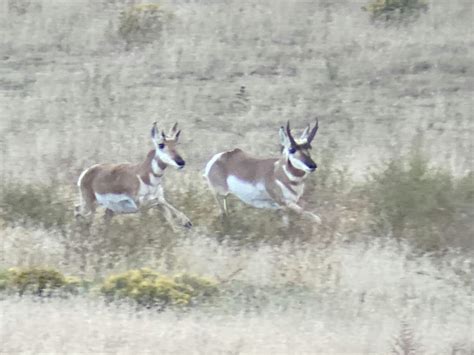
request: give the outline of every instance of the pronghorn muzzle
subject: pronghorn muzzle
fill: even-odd
[[[305,164],[306,166],[310,171],[310,172],[314,172],[317,168],[317,164],[313,161],[311,157],[304,154],[302,154],[302,157],[301,162]]]
[[[178,169],[180,169],[184,168],[185,164],[185,162],[182,158],[181,156],[178,156],[174,159],[177,165],[178,165]]]

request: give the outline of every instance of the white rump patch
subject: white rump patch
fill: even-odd
[[[226,152],[222,152],[213,156],[209,162],[207,163],[204,174],[203,175],[204,177],[208,177],[210,171],[215,162]]]
[[[88,172],[93,168],[99,165],[100,164],[96,164],[84,170],[80,175],[77,182],[77,186],[80,187],[81,187],[82,180],[86,174]]]
[[[138,207],[133,199],[128,196],[124,194],[114,194],[110,193],[106,194],[101,194],[95,193],[95,196],[98,203],[104,207],[111,210],[116,213],[134,213],[138,211]]]
[[[244,202],[254,207],[259,208],[264,208],[277,209],[281,207],[276,203],[272,199],[269,195],[263,183],[261,182],[254,184],[241,180],[234,176],[230,175],[227,179],[228,191],[240,199]]]

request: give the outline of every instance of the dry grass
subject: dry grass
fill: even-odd
[[[206,353],[467,353],[473,353],[472,272],[472,197],[449,195],[455,206],[462,200],[463,208],[450,210],[454,227],[436,229],[436,237],[444,242],[435,254],[424,253],[403,238],[393,241],[388,232],[375,231],[370,195],[353,188],[390,159],[402,159],[415,145],[435,166],[445,169],[452,182],[472,170],[472,81],[474,74],[472,28],[473,6],[469,0],[430,2],[428,12],[408,26],[372,25],[361,1],[282,1],[160,2],[169,17],[154,43],[125,42],[120,36],[120,15],[134,0],[21,0],[0,3],[0,178],[2,185],[0,213],[0,269],[24,266],[45,266],[96,281],[114,273],[145,265],[165,274],[188,272],[219,279],[224,292],[212,306],[194,308],[186,312],[168,311],[159,314],[118,305],[107,306],[92,292],[70,299],[17,298],[0,294],[0,351],[8,353],[29,352]],[[299,128],[317,116],[321,119],[314,154],[320,168],[310,180],[306,198],[325,220],[319,229],[291,215],[289,226],[275,213],[252,210],[232,200],[233,220],[223,225],[199,172],[215,152],[237,146],[263,157],[278,153],[277,128],[289,118]],[[88,234],[70,220],[79,172],[92,163],[141,160],[151,146],[148,135],[151,122],[157,120],[163,129],[178,120],[183,128],[181,151],[188,163],[186,172],[167,172],[165,186],[170,200],[191,216],[195,226],[191,232],[173,233],[157,213],[116,218],[108,231],[98,221]],[[442,219],[426,212],[423,223]],[[472,174],[462,190],[472,192]],[[391,200],[375,206],[399,206]],[[410,228],[410,238],[418,238]],[[461,220],[464,229],[455,228]]]
[[[432,3],[429,13],[412,26],[400,29],[374,27],[360,8],[361,3],[348,2],[335,4],[325,10],[316,2],[273,2],[245,3],[230,1],[226,3],[165,3],[177,18],[165,35],[153,44],[127,51],[116,35],[122,2],[56,0],[43,2],[43,11],[11,16],[1,22],[3,36],[1,61],[0,122],[4,178],[15,176],[23,180],[52,179],[72,183],[83,168],[98,161],[140,160],[150,145],[148,133],[151,122],[157,120],[163,127],[180,120],[184,131],[182,150],[191,170],[199,170],[213,153],[236,145],[261,155],[277,153],[277,128],[289,118],[300,127],[317,115],[321,120],[321,129],[317,139],[316,154],[328,150],[335,154],[338,166],[347,166],[351,174],[360,178],[368,167],[389,157],[408,151],[417,132],[422,132],[425,141],[424,149],[436,163],[461,174],[471,168],[471,139],[472,39],[465,34],[470,28],[472,5],[469,1]],[[237,96],[241,86],[246,86],[246,101]],[[35,171],[35,176],[23,174],[24,170]]]
[[[276,247],[263,246],[252,250],[235,250],[202,237],[183,241],[171,253],[177,258],[171,267],[162,266],[165,272],[188,270],[223,279],[238,269],[242,270],[233,276],[229,288],[213,306],[195,309],[185,313],[177,312],[156,313],[151,311],[139,311],[121,306],[105,306],[100,300],[88,297],[65,300],[39,300],[7,298],[1,302],[3,325],[2,329],[3,349],[8,352],[21,351],[44,352],[75,352],[82,351],[135,353],[158,352],[184,353],[192,349],[202,353],[346,353],[388,353],[400,331],[399,326],[408,322],[420,349],[429,354],[442,352],[452,344],[466,344],[466,351],[472,344],[470,339],[472,315],[470,291],[449,266],[434,265],[429,257],[407,258],[407,251],[393,244],[350,245],[339,242],[330,247],[318,250],[299,245],[287,245]],[[461,262],[462,258],[450,255],[451,265]]]

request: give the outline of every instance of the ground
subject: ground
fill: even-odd
[[[54,192],[55,196],[27,218],[0,219],[0,268],[44,265],[98,282],[106,275],[136,267],[148,266],[165,273],[189,271],[225,281],[225,293],[212,307],[159,313],[123,305],[105,306],[101,299],[89,294],[74,298],[41,300],[0,294],[2,352],[20,352],[153,352],[188,353],[190,348],[203,353],[407,353],[472,353],[472,240],[466,232],[461,246],[448,243],[452,236],[446,231],[444,250],[418,250],[409,240],[393,238],[392,233],[375,233],[366,195],[354,192],[389,160],[402,160],[413,150],[421,151],[434,167],[443,168],[455,179],[472,171],[472,89],[474,72],[472,28],[473,6],[469,0],[430,2],[428,12],[411,25],[374,23],[362,8],[366,1],[199,1],[162,1],[159,8],[167,14],[159,31],[145,41],[125,39],[119,32],[124,12],[138,1],[36,0],[14,2],[5,0],[0,6],[0,143],[2,196],[6,196],[14,182],[21,193],[28,186]],[[207,160],[220,151],[238,147],[261,157],[278,156],[278,128],[289,120],[298,132],[317,117],[320,123],[312,154],[320,169],[309,178],[306,198],[324,221],[319,228],[290,215],[290,225],[283,223],[280,215],[241,206],[237,200],[230,200],[235,219],[222,223],[201,175]],[[153,122],[166,131],[177,121],[182,129],[180,152],[186,162],[186,170],[165,172],[165,191],[172,202],[192,217],[194,230],[177,234],[166,227],[160,215],[118,217],[105,232],[99,218],[89,235],[78,229],[72,218],[76,180],[83,169],[97,162],[142,161],[151,147],[150,130]]]

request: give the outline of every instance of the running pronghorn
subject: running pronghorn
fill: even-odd
[[[321,223],[319,216],[303,209],[298,203],[303,192],[305,179],[309,173],[315,171],[317,166],[310,156],[311,143],[315,136],[318,129],[318,120],[312,129],[308,126],[298,140],[291,135],[289,121],[285,129],[280,127],[280,142],[282,146],[281,158],[260,159],[252,157],[239,149],[219,153],[213,156],[206,166],[204,175],[207,179],[210,187],[213,191],[223,214],[228,215],[227,196],[231,193],[244,202],[258,208],[281,209],[288,209],[310,218],[317,223]]]
[[[191,222],[184,214],[171,205],[165,200],[161,180],[167,166],[173,166],[180,170],[185,166],[185,162],[175,149],[181,131],[177,129],[177,124],[175,124],[168,135],[163,132],[159,133],[155,121],[151,131],[151,136],[155,149],[150,151],[143,162],[138,164],[123,163],[119,164],[100,164],[94,165],[82,172],[77,182],[80,198],[80,205],[76,206],[76,216],[93,216],[97,204],[101,205],[106,208],[106,219],[110,218],[115,214],[135,213],[140,210],[158,206],[162,207],[167,220],[174,228],[173,215],[177,217],[181,224],[187,228],[191,227]]]

